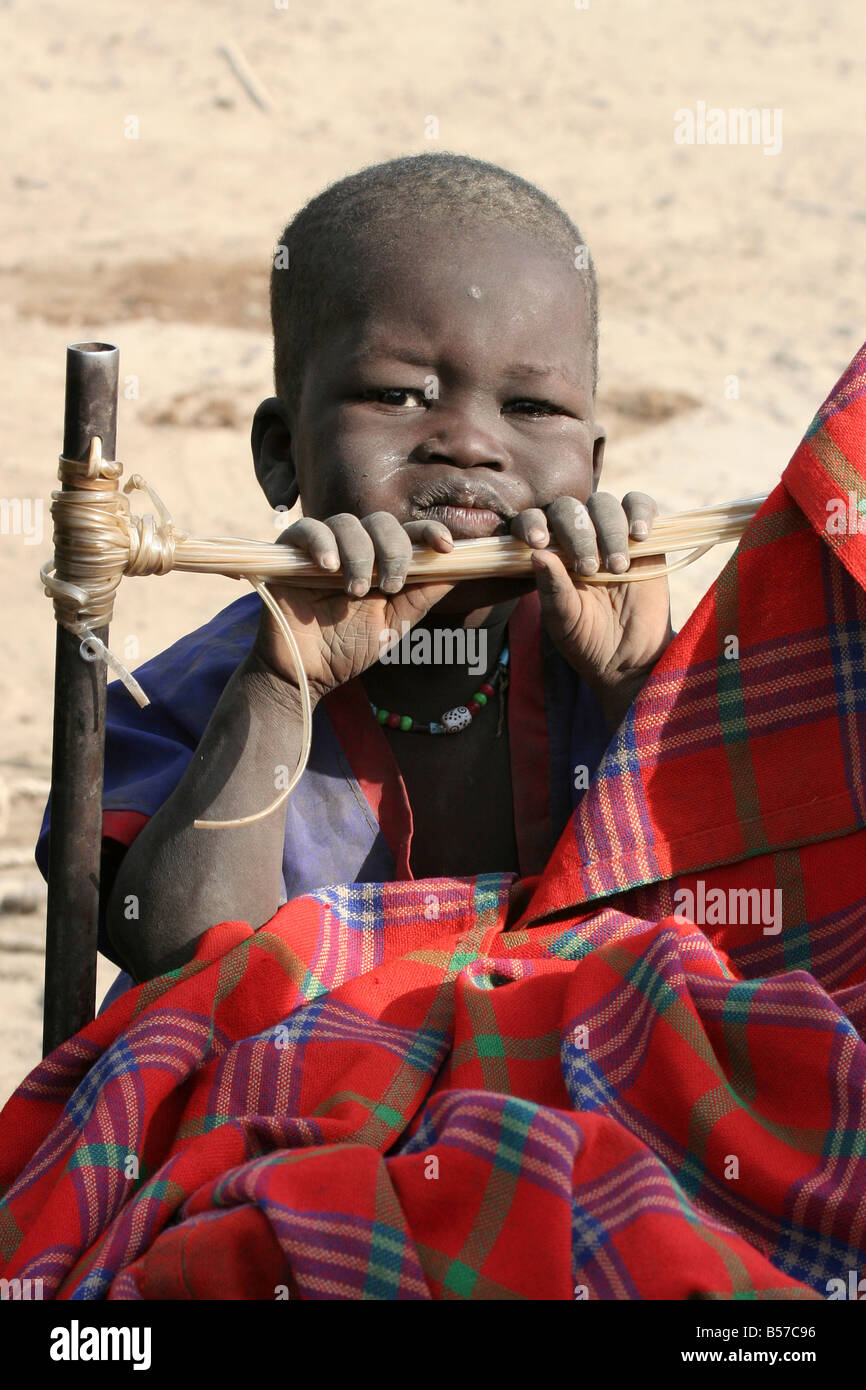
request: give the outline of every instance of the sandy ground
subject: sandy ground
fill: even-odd
[[[97,337],[120,344],[124,389],[118,455],[162,493],[178,522],[200,533],[274,537],[273,520],[252,476],[247,438],[252,410],[271,389],[266,283],[272,248],[292,211],[329,181],[376,159],[438,147],[464,151],[505,164],[545,186],[574,215],[593,249],[601,282],[601,417],[609,424],[608,488],[645,487],[668,511],[770,489],[817,405],[864,337],[866,204],[862,152],[866,11],[840,0],[695,5],[687,0],[545,0],[440,0],[434,5],[370,0],[360,9],[334,0],[133,6],[92,0],[71,18],[67,5],[8,0],[0,7],[5,147],[0,306],[7,344],[0,396],[4,498],[44,502],[44,536],[0,534],[0,583],[8,605],[0,633],[3,741],[0,758],[0,1101],[39,1059],[45,891],[31,858],[49,779],[54,623],[37,574],[51,547],[47,509],[61,440],[65,343]],[[227,580],[174,576],[123,585],[111,645],[137,665],[241,592]],[[700,104],[781,111],[782,150],[766,155],[760,145],[676,144],[674,112]],[[725,558],[718,552],[674,581],[674,620],[680,625]],[[236,43],[265,92],[265,110],[252,100],[219,50]]]

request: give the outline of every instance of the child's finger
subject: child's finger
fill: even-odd
[[[404,524],[404,529],[413,543],[427,545],[443,553],[450,551],[453,547],[453,538],[448,527],[444,523],[431,519],[409,521]]]
[[[599,567],[599,562],[595,530],[586,506],[577,499],[569,497],[559,497],[547,508],[546,515],[549,527],[562,553],[566,564],[578,573],[585,575],[595,573]]]
[[[340,560],[335,536],[326,524],[316,519],[305,517],[295,523],[278,537],[277,544],[286,544],[305,550],[313,561],[327,570],[335,570],[339,568]]]
[[[612,573],[624,573],[629,567],[628,539],[629,523],[622,505],[614,495],[605,493],[594,493],[589,499],[587,505],[596,533],[598,548],[607,569]]]
[[[545,547],[549,542],[549,531],[546,516],[540,508],[527,508],[512,519],[510,525],[511,534],[517,538],[534,547]]]
[[[438,581],[422,583],[410,583],[388,600],[386,626],[399,629],[404,619],[413,625],[428,613],[427,612],[456,587],[456,581]]]
[[[531,557],[534,569],[544,622],[552,638],[558,640],[564,638],[573,627],[580,610],[580,595],[560,558],[550,551],[535,551]]]
[[[623,499],[622,506],[629,523],[629,535],[635,539],[643,539],[647,538],[652,528],[653,523],[658,514],[658,505],[651,496],[637,491],[633,491],[626,494]]]
[[[363,597],[370,588],[375,551],[372,539],[357,516],[351,513],[339,513],[326,519],[326,524],[333,532],[339,548],[346,591],[354,597]]]
[[[412,554],[412,543],[404,528],[394,515],[386,511],[378,511],[363,518],[361,524],[370,536],[374,544],[377,567],[377,586],[382,592],[393,593],[401,589],[405,583]]]

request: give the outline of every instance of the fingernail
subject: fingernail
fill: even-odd
[[[547,540],[547,534],[545,530],[539,527],[536,527],[529,531],[528,536],[529,543],[533,545],[540,546],[544,545]]]
[[[339,556],[334,552],[326,552],[321,558],[321,563],[326,569],[335,570],[339,567]]]
[[[631,526],[631,536],[636,539],[642,539],[648,537],[649,529],[647,523],[641,520],[635,520]]]
[[[369,586],[363,579],[354,579],[349,586],[349,591],[353,596],[360,597],[364,596],[368,590]]]
[[[578,565],[578,569],[581,574],[587,575],[595,573],[598,568],[598,560],[594,557],[587,556],[580,559]]]
[[[609,571],[616,574],[623,573],[628,567],[628,560],[625,554],[618,552],[608,555],[606,564]]]
[[[390,593],[398,591],[402,586],[403,580],[398,576],[390,576],[381,582],[380,587],[382,591]]]

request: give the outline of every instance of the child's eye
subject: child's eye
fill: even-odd
[[[367,400],[401,409],[414,408],[425,404],[424,391],[411,388],[374,388],[363,392],[362,399]]]
[[[538,417],[565,414],[568,413],[562,407],[548,401],[529,399],[521,399],[508,403],[504,410]]]

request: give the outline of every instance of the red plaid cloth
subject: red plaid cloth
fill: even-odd
[[[290,902],[258,933],[238,922],[212,928],[189,967],[133,990],[30,1074],[0,1115],[0,1267],[5,1278],[43,1278],[45,1293],[63,1298],[809,1298],[835,1296],[863,1271],[866,1240],[866,844],[864,838],[866,537],[825,533],[828,499],[866,500],[866,348],[839,383],[737,553],[651,676],[542,876],[519,883],[511,875],[336,886]]]

